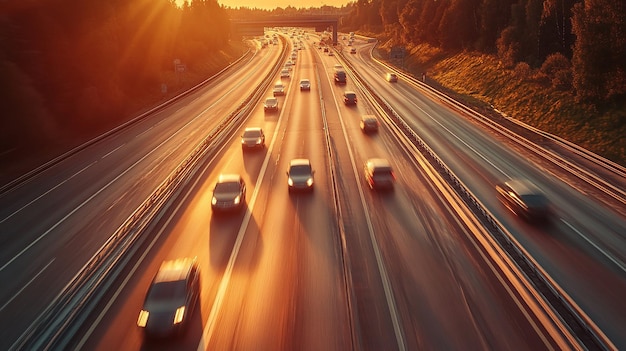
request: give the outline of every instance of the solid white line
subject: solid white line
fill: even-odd
[[[54,190],[58,188],[65,183],[76,176],[84,171],[91,166],[97,162],[92,162],[92,163],[88,165],[60,183],[55,186],[39,196],[12,213],[8,216],[2,220],[1,219],[0,224],[3,223],[36,201],[40,199]]]
[[[54,258],[46,265],[29,281],[12,297],[1,307],[0,308],[0,312],[1,312],[19,295],[37,278],[41,275],[41,273],[49,267],[55,260],[55,258]]]
[[[572,225],[562,218],[561,221],[577,234],[591,245],[599,252],[612,262],[619,268],[624,272],[626,272],[626,265],[622,262],[613,257],[588,238],[582,233],[579,231]]]

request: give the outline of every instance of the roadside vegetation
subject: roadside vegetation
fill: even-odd
[[[230,41],[229,20],[225,10],[214,0],[195,0],[180,7],[170,0],[83,0],[79,1],[51,0],[6,1],[0,7],[0,104],[3,110],[0,119],[0,172],[6,175],[17,162],[25,159],[44,160],[124,122],[142,111],[211,76],[242,55],[246,49],[240,41]]]
[[[492,106],[504,114],[568,140],[621,164],[626,165],[626,39],[626,13],[621,0],[370,0],[358,0],[344,21],[345,31],[356,31],[360,34],[376,37],[381,41],[379,56],[419,77],[425,72],[429,83],[456,94],[458,98],[475,105]],[[398,48],[405,50],[403,59],[396,59],[390,52],[399,52]]]

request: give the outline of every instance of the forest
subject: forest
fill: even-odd
[[[413,45],[426,43],[448,51],[468,50],[496,54],[506,67],[540,68],[546,79],[562,89],[573,89],[579,101],[601,105],[622,102],[626,96],[626,2],[622,0],[358,0],[354,5],[353,14],[345,19],[344,25],[369,32],[382,33],[391,38],[399,45]],[[626,120],[615,121],[623,125]]]
[[[573,92],[577,102],[602,108],[611,106],[623,112],[612,115],[610,123],[617,128],[626,127],[626,115],[623,111],[626,98],[626,6],[623,0],[358,0],[340,8],[324,7],[303,9],[291,7],[271,11],[245,8],[225,8],[215,0],[194,0],[178,7],[173,0],[23,0],[0,2],[0,103],[3,107],[0,122],[0,155],[28,146],[36,148],[83,134],[93,134],[119,124],[146,104],[150,97],[159,96],[163,81],[174,74],[174,59],[184,63],[189,71],[196,70],[241,38],[230,38],[230,18],[250,17],[296,13],[338,14],[342,17],[339,30],[372,34],[406,47],[426,44],[450,52],[472,51],[495,55],[505,67],[522,72],[539,72],[533,76],[558,89]]]
[[[229,45],[229,19],[224,9],[214,0],[196,0],[179,7],[171,0],[83,0],[77,1],[55,0],[21,0],[0,2],[0,74],[2,115],[0,129],[0,154],[26,146],[36,149],[84,134],[91,134],[119,124],[139,109],[149,95],[158,95],[165,76],[174,72],[174,60],[179,60],[190,69],[202,64]]]

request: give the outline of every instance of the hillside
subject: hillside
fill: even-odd
[[[426,45],[407,48],[407,58],[402,62],[389,62],[398,65],[403,65],[405,70],[418,78],[426,71],[428,83],[455,96],[459,100],[482,109],[488,109],[492,106],[503,114],[545,131],[561,137],[626,167],[626,125],[616,125],[607,121],[626,120],[626,105],[602,106],[601,110],[593,106],[577,103],[574,95],[570,92],[556,89],[538,72],[527,67],[512,69],[505,69],[495,56],[473,52],[464,52],[448,54]],[[389,47],[383,45],[378,48],[377,55],[382,58],[388,57]]]

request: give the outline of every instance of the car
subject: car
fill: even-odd
[[[290,71],[287,69],[283,69],[280,74],[280,78],[290,78]]]
[[[340,64],[336,64],[333,66],[333,70],[335,71],[339,70],[343,70],[343,66]]]
[[[264,103],[264,110],[265,112],[278,111],[278,99],[274,97],[267,97]]]
[[[345,71],[340,69],[336,69],[334,72],[333,77],[334,75],[334,80],[335,84],[346,84],[347,80],[347,76]]]
[[[237,174],[221,174],[218,178],[218,180],[214,188],[211,202],[211,206],[214,213],[219,212],[228,212],[240,210],[244,208],[246,193],[246,186],[241,176]]]
[[[329,53],[329,48],[328,47],[324,47],[323,52],[327,53],[328,51]]]
[[[344,97],[344,104],[347,105],[356,105],[357,101],[357,96],[355,92],[353,91],[345,91],[343,95]]]
[[[514,179],[496,185],[497,196],[501,203],[512,212],[528,221],[533,222],[545,221],[549,218],[550,210],[549,201],[543,192],[529,181],[522,179]]]
[[[300,82],[300,90],[303,91],[309,91],[311,88],[311,83],[309,79],[301,79]]]
[[[389,82],[397,82],[398,78],[396,74],[391,72],[386,74],[386,80]]]
[[[162,262],[158,271],[153,279],[144,299],[143,306],[138,317],[137,324],[147,337],[157,337],[180,336],[187,328],[200,296],[200,272],[195,258],[182,258]]]
[[[360,127],[363,133],[377,132],[379,127],[379,123],[377,119],[374,115],[363,115],[360,122]]]
[[[329,51],[328,54],[328,56],[334,56],[334,55],[333,51]]]
[[[392,190],[394,187],[395,179],[395,175],[391,166],[387,159],[379,158],[371,158],[366,161],[364,168],[365,177],[368,185],[372,190]]]
[[[276,83],[273,88],[273,95],[274,97],[279,96],[281,96],[285,94],[284,91],[284,85],[281,83]]]
[[[314,172],[308,159],[301,158],[297,159],[292,159],[289,164],[289,168],[287,172],[289,191],[298,190],[313,190],[314,182],[313,176]]]
[[[350,50],[350,54],[356,54],[357,50],[356,52],[356,48],[351,48]]]
[[[288,60],[285,64],[285,66],[294,66],[295,64],[295,62],[291,60]]]
[[[246,127],[241,137],[241,141],[242,149],[246,149],[265,148],[265,136],[262,128],[256,127]]]

